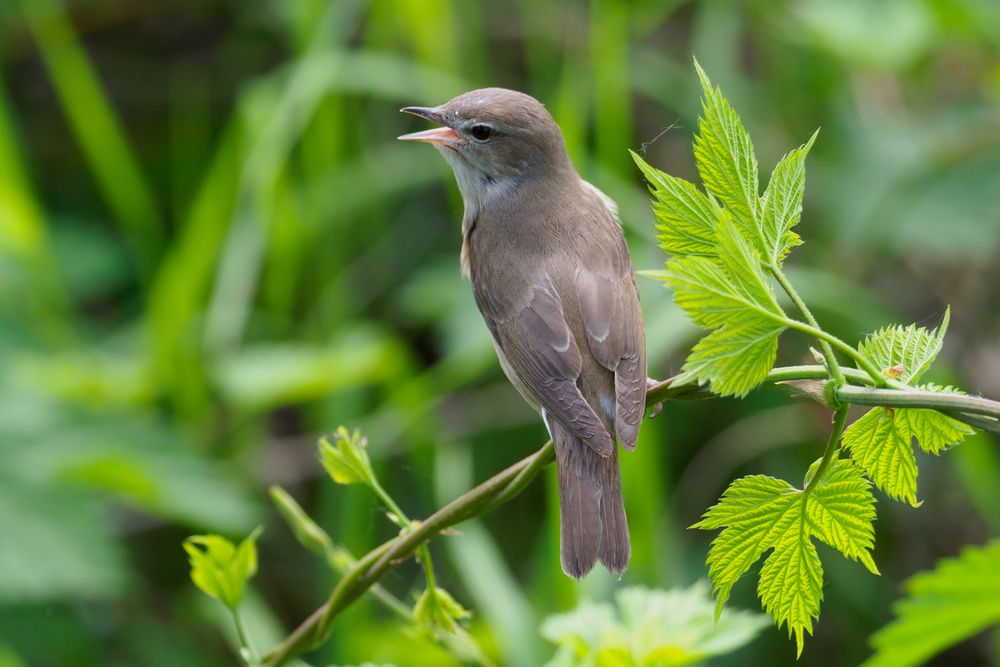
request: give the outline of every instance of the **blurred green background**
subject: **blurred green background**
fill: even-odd
[[[259,646],[278,638],[324,600],[333,582],[323,565],[298,546],[265,500],[267,485],[280,482],[347,548],[360,555],[395,531],[361,487],[335,487],[320,475],[314,439],[341,424],[364,428],[381,480],[411,516],[420,517],[543,443],[545,429],[504,380],[458,264],[461,202],[447,166],[432,150],[394,140],[426,124],[396,111],[405,104],[434,105],[468,89],[495,84],[524,90],[546,103],[564,130],[570,154],[583,175],[618,201],[636,268],[660,268],[648,198],[626,149],[642,150],[654,166],[694,180],[690,145],[700,97],[690,58],[695,55],[744,117],[766,174],[783,153],[823,127],[809,160],[802,246],[789,262],[790,275],[825,325],[849,341],[892,321],[936,324],[950,303],[953,323],[936,380],[1000,397],[1000,5],[994,0],[809,0],[764,2],[359,0],[2,0],[0,21],[0,666],[235,665],[228,618],[190,584],[180,541],[189,533],[214,531],[238,538],[262,522],[261,570],[246,606]],[[734,477],[759,471],[797,481],[820,452],[829,413],[766,388],[745,399],[668,404],[624,461],[624,484],[635,558],[621,583],[599,573],[576,585],[559,572],[554,470],[509,505],[432,543],[441,582],[477,614],[470,629],[500,665],[539,666],[555,649],[539,635],[540,620],[585,598],[606,599],[619,584],[687,585],[703,576],[709,534],[686,530]],[[1000,531],[1000,459],[996,440],[980,435],[935,461],[921,459],[920,510],[880,499],[876,551],[881,578],[824,550],[827,583],[822,616],[801,664],[853,665],[867,655],[866,637],[888,619],[901,579]],[[404,665],[455,665],[455,659],[368,600],[343,615],[315,664],[373,661]],[[676,372],[697,333],[657,283],[642,281],[652,376]],[[795,649],[773,628],[721,665],[792,665]],[[937,664],[998,664],[997,644],[983,636],[940,657]],[[421,586],[420,570],[410,561],[386,576],[385,586],[408,601]],[[778,363],[808,363],[807,340],[788,334]],[[756,610],[754,584],[738,585],[733,603]]]

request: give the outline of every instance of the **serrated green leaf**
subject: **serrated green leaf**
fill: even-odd
[[[547,617],[540,628],[542,636],[559,645],[559,652],[545,667],[587,667],[619,665],[654,667],[700,664],[710,657],[729,653],[752,640],[770,622],[766,615],[740,610],[730,610],[716,622],[708,587],[705,582],[698,582],[686,589],[658,590],[641,587],[626,587],[615,594],[616,608],[609,604],[584,601],[572,612]]]
[[[896,421],[896,413],[901,411],[878,407],[871,410],[848,427],[842,439],[843,448],[849,452],[854,462],[862,468],[875,485],[893,499],[906,501],[914,507],[919,506],[916,493],[917,468],[910,440]]]
[[[916,483],[918,471],[911,444],[914,437],[923,450],[938,455],[943,449],[957,444],[973,431],[968,425],[930,409],[876,407],[855,422],[845,431],[842,442],[851,457],[865,472],[876,486],[893,499],[906,501],[914,507],[919,506]]]
[[[847,557],[859,561],[873,574],[879,574],[870,552],[874,545],[875,500],[870,489],[870,482],[865,478],[860,469],[849,460],[837,460],[814,488],[806,508],[810,531],[819,539],[838,550]]]
[[[959,444],[965,437],[974,433],[972,427],[962,422],[931,409],[916,409],[908,408],[897,410],[897,420],[906,422],[903,426],[904,431],[915,437],[920,447],[926,452],[937,455],[949,447]]]
[[[763,260],[768,264],[779,265],[793,246],[801,244],[801,239],[792,229],[800,220],[805,182],[805,159],[818,133],[818,129],[806,144],[787,153],[779,162],[772,173],[767,187],[761,201],[761,233],[764,247]]]
[[[930,366],[940,351],[950,318],[950,307],[946,312],[939,328],[933,331],[911,324],[906,327],[895,325],[883,328],[867,337],[858,347],[859,352],[881,369],[886,369],[902,366],[902,371],[898,380],[909,385],[915,383]]]
[[[790,635],[795,634],[798,657],[802,653],[805,633],[812,634],[813,619],[818,619],[822,593],[823,575],[822,566],[814,545],[809,539],[801,536],[804,531],[799,527],[794,525],[789,528],[793,532],[799,528],[800,536],[786,534],[762,567],[757,591],[764,611],[771,614],[778,626],[786,625]]]
[[[706,190],[717,198],[733,216],[735,222],[747,239],[759,239],[759,211],[758,166],[751,140],[739,116],[717,87],[713,85],[696,60],[695,65],[703,89],[702,112],[694,142],[694,154],[698,171]]]
[[[764,610],[770,613],[779,627],[784,626],[796,637],[797,651],[801,653],[805,635],[811,634],[813,621],[817,619],[822,598],[822,566],[811,538],[816,537],[877,573],[870,551],[873,545],[874,502],[868,484],[849,460],[834,460],[826,475],[808,494],[782,480],[760,475],[745,477],[732,483],[718,503],[707,511],[695,528],[723,530],[712,543],[707,562],[717,600],[717,613],[721,612],[734,584],[767,550],[772,549],[761,570],[758,591]]]
[[[649,182],[653,200],[653,209],[657,222],[658,240],[663,251],[671,255],[688,255],[713,257],[717,255],[715,226],[718,215],[718,205],[713,202],[692,183],[665,173],[652,167],[632,150],[632,157]]]
[[[230,608],[235,609],[241,601],[247,581],[254,576],[257,570],[256,540],[262,532],[262,528],[257,528],[237,546],[225,538],[218,535],[197,535],[186,538],[183,546],[188,555],[191,568],[190,577],[197,587],[210,596],[220,600]]]
[[[871,642],[876,652],[862,667],[909,667],[923,664],[939,652],[1000,622],[1000,540],[995,540],[984,547],[967,547],[959,557],[940,561],[933,570],[916,575],[905,584],[908,595],[893,606],[897,618],[873,635]]]
[[[737,231],[726,214],[717,221],[719,261],[701,257],[675,257],[668,262],[666,281],[674,290],[675,301],[697,325],[717,330],[698,343],[684,366],[682,381],[710,382],[713,391],[722,395],[744,395],[764,379],[774,363],[778,337],[785,327],[785,316],[778,304],[763,272],[756,252]]]

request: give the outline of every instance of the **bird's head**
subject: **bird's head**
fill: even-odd
[[[508,194],[527,179],[552,177],[564,173],[570,165],[560,130],[546,108],[531,96],[515,91],[499,88],[485,88],[463,94],[437,107],[405,107],[401,111],[424,117],[441,125],[437,128],[400,136],[400,140],[428,142],[439,150],[452,167],[465,201],[482,204],[492,197]]]

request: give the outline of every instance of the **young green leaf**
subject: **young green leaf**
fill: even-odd
[[[756,252],[729,221],[728,214],[723,214],[717,222],[719,261],[701,257],[675,257],[668,262],[665,281],[674,289],[674,299],[696,324],[715,330],[695,345],[683,368],[682,381],[710,382],[713,391],[722,395],[744,395],[761,382],[773,366],[778,337],[785,327],[785,316],[778,304],[763,272]]]
[[[904,383],[911,385],[919,380],[935,359],[941,349],[950,318],[950,308],[946,310],[940,327],[936,330],[931,331],[913,324],[906,327],[895,325],[883,328],[867,337],[858,347],[859,352],[882,369],[902,367],[899,380]]]
[[[436,587],[434,589],[428,588],[421,594],[414,608],[414,620],[419,624],[423,625],[449,633],[455,633],[460,629],[457,623],[470,617],[471,613],[460,604],[444,589]]]
[[[930,409],[900,408],[894,409],[878,407],[866,413],[845,431],[842,442],[844,448],[878,488],[895,500],[904,500],[914,507],[919,506],[916,482],[918,471],[911,443],[914,437],[923,450],[936,455],[946,448],[957,444],[973,432],[970,426]]]
[[[320,455],[322,464],[335,483],[347,485],[361,483],[370,486],[375,478],[366,450],[366,441],[359,431],[350,432],[341,425],[333,435],[333,442],[327,437],[321,438],[319,444]]]
[[[933,570],[917,574],[906,583],[907,596],[894,605],[897,618],[873,635],[871,642],[876,652],[862,667],[909,667],[923,664],[939,652],[1000,622],[1000,539],[983,546],[966,548],[959,557],[940,561]]]
[[[254,576],[257,570],[256,541],[263,529],[257,528],[237,546],[225,538],[218,535],[198,535],[187,538],[183,546],[188,555],[191,568],[190,577],[197,587],[210,596],[220,600],[230,609],[235,610],[241,601],[247,581]]]
[[[729,610],[716,622],[707,584],[698,582],[686,589],[656,590],[640,587],[630,587],[619,590],[615,596],[616,605],[585,601],[572,611],[547,617],[541,627],[541,635],[560,646],[557,654],[545,667],[639,666],[656,666],[700,664],[710,657],[729,653],[750,642],[769,622],[768,616],[741,610]]]
[[[801,244],[801,239],[792,229],[800,220],[805,181],[805,159],[817,135],[817,130],[805,145],[791,151],[783,157],[773,171],[769,182],[761,201],[761,231],[764,246],[763,257],[764,262],[773,266],[779,266],[792,247]]]
[[[871,571],[878,573],[869,553],[873,543],[874,502],[868,484],[849,460],[834,460],[829,473],[808,494],[782,480],[760,475],[745,477],[730,484],[718,504],[709,509],[694,528],[723,530],[712,543],[707,562],[717,598],[717,615],[728,599],[732,586],[768,549],[773,549],[761,570],[758,591],[764,610],[770,613],[779,627],[784,626],[796,637],[797,651],[801,655],[805,634],[812,634],[812,623],[819,616],[823,579],[822,566],[811,538],[815,537],[839,550],[847,557],[860,561]]]
[[[712,201],[692,183],[665,173],[652,167],[632,150],[632,157],[649,182],[653,201],[653,209],[657,222],[658,240],[663,251],[670,255],[687,255],[713,257],[717,255],[715,226],[719,213],[717,204]]]
[[[698,171],[706,190],[724,204],[745,237],[759,244],[760,235],[759,214],[758,166],[751,140],[739,116],[717,87],[713,86],[696,59],[695,66],[703,89],[702,112],[694,142],[694,154]]]

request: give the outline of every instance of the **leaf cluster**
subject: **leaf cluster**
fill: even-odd
[[[805,179],[805,160],[817,136],[783,156],[772,172],[764,194],[759,194],[758,165],[751,140],[738,114],[695,61],[704,96],[693,151],[704,193],[694,184],[655,169],[633,152],[633,158],[650,185],[660,246],[668,256],[665,270],[650,273],[672,289],[675,301],[695,323],[711,331],[695,344],[674,384],[707,383],[714,394],[742,396],[760,384],[774,367],[779,336],[790,327],[818,338],[828,379],[824,392],[813,392],[835,411],[834,428],[823,457],[808,470],[802,489],[770,476],[756,475],[737,480],[694,527],[721,531],[713,541],[707,561],[720,613],[738,579],[764,556],[757,589],[763,608],[795,638],[799,655],[820,611],[824,571],[813,539],[826,543],[878,575],[873,557],[875,506],[872,484],[892,498],[917,505],[914,444],[935,455],[973,433],[971,426],[933,409],[874,407],[844,431],[847,407],[839,403],[837,391],[846,381],[833,347],[850,356],[872,383],[884,388],[959,393],[957,389],[919,383],[941,350],[949,319],[948,311],[936,331],[913,325],[884,327],[853,347],[822,330],[781,269],[786,256],[802,241],[795,229],[801,218]],[[792,319],[777,302],[772,279],[787,293],[804,319]],[[839,456],[841,442],[847,458]]]

